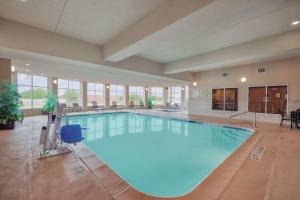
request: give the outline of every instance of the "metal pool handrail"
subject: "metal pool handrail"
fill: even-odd
[[[252,127],[256,128],[256,112],[252,111],[244,111],[246,112],[237,113],[239,114],[232,115],[228,117],[228,123],[231,123],[231,119],[237,116],[243,115],[249,113],[253,113],[254,115],[253,123],[254,121],[253,125],[250,120],[248,121],[251,127],[254,128]]]

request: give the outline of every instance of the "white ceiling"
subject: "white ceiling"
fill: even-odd
[[[104,44],[148,14],[154,9],[167,0],[29,0],[26,2],[22,2],[19,0],[0,0],[0,16],[9,19],[53,32],[92,43],[102,45]]]
[[[292,27],[290,23],[294,20],[300,19],[300,0],[217,0],[202,9],[166,28],[164,40],[139,54],[139,56],[156,61],[161,63],[165,63],[218,49],[277,34],[293,30],[300,27]]]
[[[202,55],[208,52],[290,31],[300,28],[300,25],[292,27],[290,23],[295,20],[300,20],[300,0],[220,0],[210,1],[208,5],[203,7],[184,17],[175,22],[166,25],[148,35],[143,35],[145,30],[138,29],[134,29],[138,36],[137,40],[131,39],[128,45],[122,46],[125,41],[119,40],[117,36],[125,33],[138,22],[143,22],[143,17],[154,15],[154,19],[165,20],[168,18],[168,13],[161,15],[155,15],[158,7],[169,8],[170,5],[175,4],[173,0],[28,0],[24,3],[19,0],[0,0],[0,17],[6,18],[53,32],[103,46],[109,42],[114,41],[121,44],[122,48],[117,51],[129,49],[128,46],[133,45],[130,42],[139,43],[134,54],[161,63],[171,63],[178,60],[196,55]],[[144,29],[154,25],[157,23],[149,24],[145,19]],[[190,3],[184,5],[193,5],[191,0]]]

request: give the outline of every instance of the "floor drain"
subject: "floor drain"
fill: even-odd
[[[261,160],[261,159],[266,148],[261,146],[261,147],[256,148],[251,154],[250,157],[252,160],[257,160],[257,161]]]

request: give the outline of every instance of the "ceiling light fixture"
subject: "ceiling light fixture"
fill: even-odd
[[[27,2],[29,0],[19,0],[17,1],[23,2]]]
[[[295,20],[297,21],[294,21],[290,24],[293,26],[298,25],[300,22],[299,20]]]
[[[29,68],[28,70],[27,68],[26,72],[30,72]]]
[[[27,63],[27,64],[24,65],[28,67],[31,65]]]

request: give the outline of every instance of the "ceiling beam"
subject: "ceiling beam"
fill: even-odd
[[[102,63],[102,56],[100,47],[80,40],[64,36],[27,25],[9,20],[0,17],[0,47],[23,50],[43,54],[70,59],[87,62],[98,64]]]
[[[189,71],[202,71],[234,66],[235,65],[247,64],[255,62],[271,60],[300,55],[300,29],[297,30],[273,36],[244,43],[205,53],[198,55],[193,56],[173,62],[167,63],[163,65],[163,72],[169,74],[182,72]]]
[[[117,62],[121,60],[131,56],[139,53],[155,44],[166,36],[159,33],[168,26],[198,10],[215,1],[216,0],[168,0],[149,15],[144,18],[135,24],[124,31],[105,45],[104,44],[103,51],[103,55],[105,60],[113,62]]]

